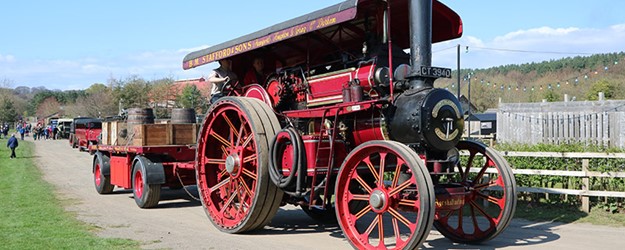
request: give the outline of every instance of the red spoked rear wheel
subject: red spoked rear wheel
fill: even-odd
[[[428,172],[423,162],[414,151],[400,143],[392,141],[370,141],[355,148],[347,157],[339,173],[336,186],[336,211],[338,220],[345,236],[356,249],[415,249],[420,246],[427,236],[431,228],[434,215],[434,188]]]
[[[463,207],[457,210],[449,211],[437,211],[437,219],[434,224],[438,231],[446,237],[456,242],[469,243],[477,243],[489,240],[495,237],[505,230],[512,218],[516,207],[516,185],[513,173],[507,161],[496,151],[487,147],[482,143],[471,141],[460,141],[457,147],[464,156],[457,166],[457,174],[447,176],[448,182],[464,186],[468,193],[465,197]]]
[[[275,214],[282,198],[282,193],[270,180],[268,173],[268,154],[269,142],[280,128],[278,120],[267,105],[256,99],[235,97],[228,97],[221,99],[212,106],[204,122],[198,147],[196,172],[197,176],[197,183],[203,205],[207,214],[215,226],[222,231],[230,233],[239,233],[264,227]]]

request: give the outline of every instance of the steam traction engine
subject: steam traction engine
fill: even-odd
[[[451,69],[431,67],[431,43],[458,38],[462,32],[462,23],[456,13],[437,1],[399,0],[351,0],[225,43],[187,55],[182,66],[186,69],[227,58],[232,60],[235,73],[242,75],[255,57],[262,57],[272,73],[265,82],[250,84],[229,83],[228,95],[212,105],[203,123],[197,149],[196,175],[202,203],[211,222],[223,232],[239,233],[262,228],[269,223],[279,207],[288,204],[298,205],[313,219],[323,222],[338,222],[345,236],[355,248],[416,249],[426,238],[433,224],[445,237],[457,242],[476,243],[492,239],[508,226],[516,205],[516,184],[509,165],[500,154],[478,142],[460,140],[463,129],[463,112],[457,98],[446,90],[433,88],[435,78],[451,76]]]

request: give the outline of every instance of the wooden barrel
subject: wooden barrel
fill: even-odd
[[[154,114],[152,109],[148,108],[130,108],[132,109],[128,109],[128,114],[127,123],[130,124],[153,124],[154,122]]]
[[[175,108],[177,109],[172,109],[171,119],[171,123],[174,124],[181,124],[196,123],[196,114],[194,109],[190,108]]]

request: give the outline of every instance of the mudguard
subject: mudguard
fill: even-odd
[[[134,157],[136,158],[133,161],[133,172],[135,167],[140,167],[144,169],[145,176],[145,181],[149,184],[165,184],[166,180],[163,164],[158,162],[153,161],[144,156],[139,156]]]

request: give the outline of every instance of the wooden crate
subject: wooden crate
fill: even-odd
[[[117,121],[112,121],[110,127],[110,140],[111,144],[109,145],[120,145],[125,146],[127,141],[127,137],[121,137],[120,134],[123,130],[127,128],[127,124],[125,122]],[[126,132],[126,136],[130,136],[128,132]]]
[[[198,128],[197,128],[196,124],[168,124],[171,128],[172,135],[171,136],[172,139],[171,144],[176,145],[182,145],[195,144],[197,140],[197,132]]]
[[[111,122],[102,122],[101,140],[101,144],[106,145],[112,145],[111,136]]]
[[[197,140],[198,126],[195,124],[142,124],[134,127],[134,135],[132,143],[133,146],[146,146],[169,145],[184,145],[195,144]]]

